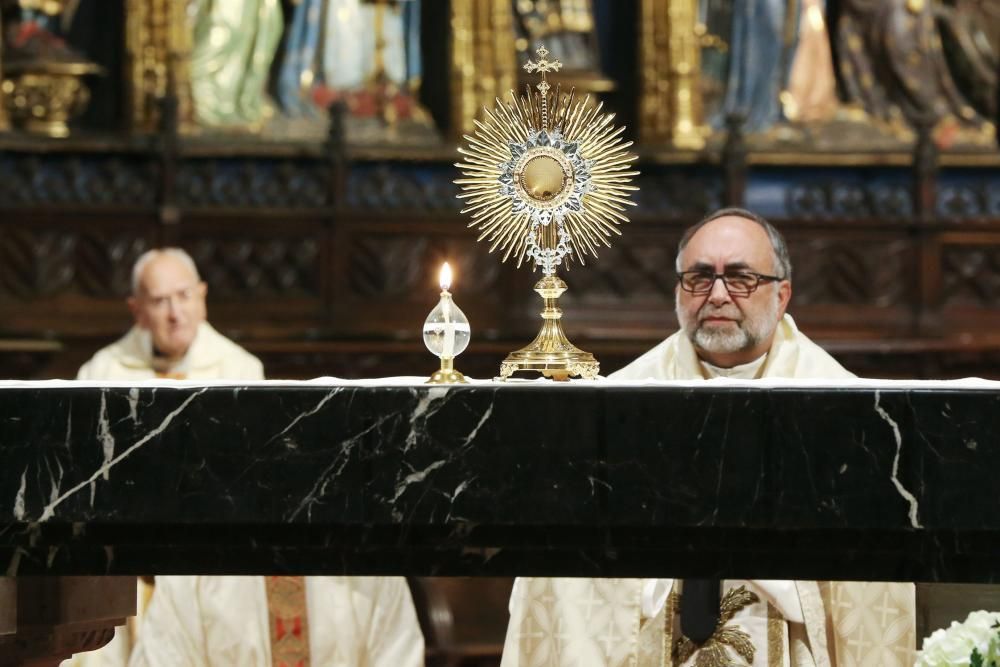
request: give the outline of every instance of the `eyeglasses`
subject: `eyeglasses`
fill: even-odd
[[[783,281],[784,278],[762,274],[750,271],[729,271],[721,274],[712,271],[694,270],[677,273],[682,290],[697,295],[710,294],[717,279],[721,279],[731,296],[747,297],[756,290],[762,282]]]

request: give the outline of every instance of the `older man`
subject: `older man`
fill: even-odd
[[[217,332],[206,320],[206,302],[207,286],[200,278],[194,262],[186,252],[178,248],[165,248],[144,253],[134,265],[132,275],[132,295],[127,302],[136,323],[123,338],[97,352],[79,371],[78,380],[139,380],[151,378],[257,380],[263,379],[263,367],[259,360]]]
[[[157,578],[157,589],[145,617],[138,643],[129,663],[129,667],[270,667],[280,665],[342,665],[346,667],[421,667],[424,663],[424,642],[407,584],[402,577],[169,576]]]
[[[580,667],[631,665],[683,666],[724,665],[829,667],[840,664],[900,667],[912,665],[915,642],[914,588],[911,584],[859,583],[824,583],[801,581],[727,581],[714,583],[724,613],[714,615],[706,633],[696,643],[683,635],[680,618],[685,611],[683,583],[669,579],[535,579],[518,579],[510,601],[511,616],[503,658],[503,667],[572,665]],[[792,293],[791,264],[783,236],[763,218],[743,209],[724,209],[706,217],[684,233],[677,253],[676,313],[682,329],[610,377],[615,380],[662,380],[786,378],[844,379],[854,377],[797,329],[786,310]],[[702,597],[714,585],[703,581],[687,584]]]
[[[267,667],[288,664],[418,667],[423,664],[424,642],[408,587],[404,578],[260,576],[157,576],[155,589],[137,632],[130,625],[119,629],[111,643],[97,651],[77,655],[63,667],[150,667],[182,665],[209,667]],[[132,296],[127,300],[136,323],[122,339],[101,350],[79,370],[79,380],[138,380],[158,378],[205,380],[263,380],[262,362],[214,330],[206,321],[206,287],[189,255],[177,247],[146,252],[136,261],[132,275]],[[148,588],[139,598],[150,599]]]

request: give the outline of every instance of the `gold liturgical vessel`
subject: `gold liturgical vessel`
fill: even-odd
[[[636,156],[626,151],[632,144],[621,139],[625,127],[613,127],[613,114],[601,114],[602,104],[592,105],[588,96],[578,101],[573,90],[566,94],[548,84],[546,74],[561,69],[560,61],[547,61],[548,51],[542,46],[536,52],[538,60],[525,63],[526,71],[542,75],[534,91],[528,86],[525,95],[517,97],[512,90],[508,103],[497,99],[493,110],[485,109],[484,121],[475,121],[475,136],[464,136],[467,146],[459,149],[466,161],[457,164],[464,176],[456,181],[467,204],[462,213],[471,213],[473,219],[469,226],[481,230],[477,240],[490,242],[490,252],[500,249],[504,261],[515,256],[518,267],[527,259],[544,275],[533,288],[543,298],[542,329],[530,345],[509,354],[501,364],[500,377],[505,379],[519,371],[535,371],[558,381],[574,376],[596,378],[600,363],[589,353],[575,347],[564,334],[557,300],[568,288],[555,271],[575,258],[583,266],[585,255],[596,257],[599,244],[610,248],[609,238],[620,234],[619,225],[628,220],[623,211],[634,203],[628,198],[637,188],[629,183],[639,173],[630,169]]]

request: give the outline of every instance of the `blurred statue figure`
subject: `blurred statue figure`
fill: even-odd
[[[788,0],[747,0],[733,4],[728,67],[725,90],[720,112],[708,120],[713,127],[723,127],[726,114],[741,113],[746,118],[744,127],[747,132],[759,132],[769,128],[781,119],[780,94],[784,87],[794,46],[795,32],[787,28]]]
[[[700,43],[701,68],[700,75],[700,88],[704,118],[711,119],[722,119],[721,106],[723,102],[728,78],[729,54],[733,18],[732,17],[733,8],[730,0],[702,0],[698,2],[698,17],[695,31]]]
[[[783,120],[809,122],[829,120],[837,108],[836,83],[825,19],[825,0],[750,0],[734,3],[724,0],[707,0],[700,4],[705,90],[708,97],[706,116],[713,127],[723,128],[727,114],[738,113],[745,116],[745,130],[754,133],[765,132]]]
[[[871,116],[896,126],[906,123],[912,125],[925,121],[952,127],[974,127],[983,125],[982,119],[959,92],[948,69],[931,5],[928,0],[843,0],[837,31],[841,76],[847,101],[858,105]]]
[[[995,119],[997,115],[997,76],[1000,69],[1000,0],[948,0],[934,7],[941,35],[945,56],[956,84],[963,95],[976,110],[986,118]]]
[[[1,62],[7,70],[26,63],[43,63],[47,64],[83,62],[85,57],[67,44],[65,37],[80,0],[0,0],[0,12],[3,34],[0,40],[3,50]]]
[[[420,0],[379,1],[355,0],[302,0],[294,9],[276,83],[276,94],[283,113],[293,118],[322,118],[321,110],[342,99],[348,108],[349,135],[356,140],[361,133],[372,136],[382,129],[395,129],[398,123],[412,122],[422,126],[431,126],[429,116],[416,101],[421,82],[422,68],[420,37]]]
[[[223,2],[208,0],[192,0],[189,9],[193,39],[190,61],[190,78],[195,120],[198,125],[209,128],[259,130],[273,112],[265,94],[270,69],[283,29],[283,15],[279,0],[227,0]]]
[[[826,121],[832,118],[839,104],[836,91],[836,80],[831,51],[830,39],[825,18],[825,0],[801,0],[798,25],[798,37],[786,88],[781,95],[782,111],[787,120],[806,123]]]
[[[565,89],[574,85],[580,92],[587,93],[606,92],[614,89],[614,82],[606,77],[601,70],[593,10],[591,0],[512,0],[516,48],[520,66],[526,63],[539,47],[544,45],[549,51],[552,59],[560,61],[563,65],[559,79]]]

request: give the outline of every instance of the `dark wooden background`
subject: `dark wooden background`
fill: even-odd
[[[451,148],[413,155],[351,150],[336,122],[327,142],[316,145],[182,139],[168,125],[160,135],[48,141],[0,134],[0,378],[73,377],[81,363],[131,325],[125,304],[133,259],[152,246],[181,245],[193,254],[209,286],[209,317],[216,326],[262,358],[269,377],[427,375],[436,365],[421,343],[421,324],[437,300],[437,269],[446,258],[456,268],[455,299],[471,320],[474,339],[457,366],[471,376],[491,377],[506,353],[528,342],[538,329],[540,302],[530,288],[538,275],[491,258],[459,212]],[[605,373],[617,369],[673,331],[674,248],[683,229],[715,207],[743,204],[773,220],[788,236],[795,269],[792,312],[802,328],[861,376],[936,378],[1000,375],[1000,156],[938,154],[925,136],[911,154],[793,156],[747,152],[737,131],[717,154],[641,154],[638,204],[620,239],[596,261],[565,274],[570,290],[562,299],[566,330],[575,343],[599,356]],[[413,580],[411,584],[428,641],[428,664],[497,664],[504,631],[511,580]],[[920,589],[921,632],[963,615],[995,590]]]
[[[539,327],[540,300],[530,289],[538,275],[489,255],[459,211],[452,149],[389,157],[347,149],[336,123],[328,142],[311,145],[181,140],[167,127],[161,135],[111,139],[29,140],[17,134],[0,135],[0,374],[10,378],[70,377],[95,350],[122,334],[131,322],[125,304],[132,261],[146,248],[178,244],[192,253],[209,285],[209,320],[260,357],[272,378],[347,377],[430,374],[435,362],[421,343],[421,324],[437,298],[437,271],[446,258],[455,268],[454,298],[471,320],[473,339],[457,366],[471,376],[492,377],[506,353],[528,342]],[[773,220],[788,237],[794,266],[794,294],[790,311],[804,330],[860,375],[880,377],[1000,377],[1000,156],[938,155],[928,140],[911,154],[868,156],[788,156],[748,153],[736,132],[720,153],[695,156],[640,155],[637,204],[620,240],[585,267],[574,266],[565,276],[570,288],[562,300],[565,327],[572,340],[600,358],[603,372],[613,371],[673,331],[674,254],[681,230],[709,211],[726,204],[743,204]]]

